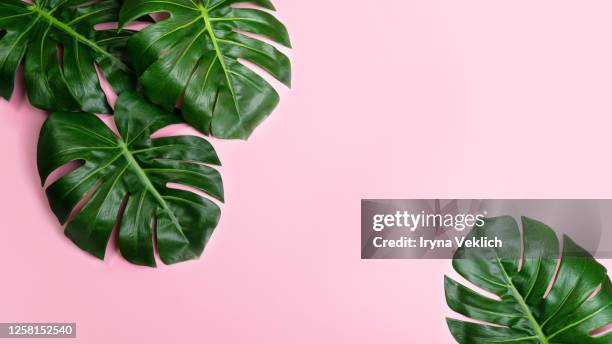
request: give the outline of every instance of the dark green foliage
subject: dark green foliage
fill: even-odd
[[[261,122],[269,115],[279,102],[279,96],[272,86],[261,77],[238,61],[239,58],[254,63],[285,84],[290,85],[291,71],[289,58],[271,45],[235,30],[260,35],[285,46],[290,47],[289,37],[285,26],[268,13],[258,9],[232,8],[231,5],[243,1],[229,0],[126,0],[121,10],[120,21],[123,25],[148,14],[163,12],[169,13],[169,18],[149,26],[131,37],[128,43],[129,55],[140,77],[140,81],[149,99],[168,110],[174,109],[176,105],[182,103],[182,114],[186,121],[203,133],[230,139],[246,139]],[[272,4],[267,0],[248,1],[268,9],[273,9]]]
[[[97,24],[117,21],[121,0],[102,0],[95,2],[87,0],[35,0],[33,5],[19,0],[1,0],[0,5],[0,30],[5,32],[0,41],[0,96],[8,99],[12,96],[15,73],[20,64],[24,60],[25,70],[24,74],[28,97],[32,105],[48,111],[66,111],[79,110],[98,113],[107,113],[111,112],[101,87],[95,67],[96,64],[117,93],[133,88],[134,82],[123,57],[125,44],[132,31],[107,30],[97,31],[93,28]]]
[[[46,191],[52,209],[61,223],[65,223],[74,207],[94,189],[92,197],[68,224],[64,233],[81,248],[102,259],[113,228],[118,225],[120,250],[125,258],[135,264],[155,266],[154,251],[154,237],[162,262],[169,264],[199,257],[218,222],[220,214],[219,206],[209,200],[191,192],[167,187],[167,183],[173,182],[195,188],[218,200],[223,201],[223,188],[220,174],[208,165],[219,165],[219,160],[212,146],[204,139],[193,136],[178,136],[151,139],[150,135],[162,127],[181,122],[178,116],[160,109],[132,93],[124,93],[118,98],[114,119],[121,137],[116,136],[97,116],[86,113],[55,113],[49,116],[42,129],[38,147],[38,168],[43,183],[55,169],[73,161],[84,161],[83,165],[52,183]],[[120,207],[127,196],[125,211],[120,217]]]
[[[484,226],[473,230],[468,237],[497,237],[503,241],[503,248],[460,248],[454,257],[453,266],[459,274],[475,285],[498,296],[501,301],[486,297],[449,278],[444,278],[447,303],[455,311],[471,318],[498,326],[448,319],[448,325],[455,339],[462,344],[512,343],[529,344],[608,344],[612,342],[612,333],[597,337],[590,336],[589,333],[612,322],[612,285],[605,268],[569,238],[565,237],[559,272],[550,292],[545,294],[555,274],[559,255],[559,242],[553,230],[542,223],[523,217],[523,243],[516,222],[512,217],[500,217],[487,220]],[[599,286],[600,290],[593,298],[593,293]],[[521,263],[521,248],[523,244],[524,250]]]

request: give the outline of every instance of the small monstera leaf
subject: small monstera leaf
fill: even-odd
[[[279,96],[272,86],[261,77],[241,63],[239,59],[254,63],[289,87],[291,69],[289,59],[272,45],[244,34],[246,32],[263,36],[289,48],[290,42],[285,26],[267,12],[252,8],[232,8],[235,3],[247,2],[272,10],[273,6],[269,0],[253,0],[249,1],[231,0],[126,0],[120,14],[120,21],[122,25],[149,14],[167,12],[169,17],[144,29],[131,37],[128,43],[128,52],[131,59],[138,62],[134,67],[140,75],[140,81],[149,99],[168,110],[174,109],[177,104],[182,104],[182,114],[186,121],[203,133],[230,139],[246,139],[261,122],[269,115],[279,102]]]
[[[78,204],[90,193],[90,198],[67,225],[64,233],[80,248],[102,259],[114,225],[118,226],[120,251],[128,261],[140,265],[155,266],[154,247],[156,241],[160,259],[167,265],[199,257],[219,219],[220,209],[215,203],[194,193],[169,187],[167,183],[177,183],[197,189],[218,200],[223,201],[223,189],[220,173],[207,165],[219,165],[219,160],[212,146],[204,139],[193,136],[182,136],[151,138],[151,134],[163,127],[180,122],[179,116],[160,109],[131,93],[124,93],[118,98],[114,119],[121,136],[116,135],[97,116],[86,113],[53,113],[45,122],[40,135],[38,150],[38,168],[43,183],[50,173],[69,162],[77,161],[84,162],[82,166],[60,178],[49,186],[46,191],[52,210],[63,225]],[[122,213],[123,202],[127,202]]]
[[[122,56],[130,31],[107,30],[97,31],[93,28],[97,24],[117,21],[121,0],[34,0],[33,5],[19,0],[1,0],[0,6],[0,96],[6,99],[11,98],[16,70],[23,59],[25,64],[25,81],[29,99],[32,105],[45,110],[54,111],[80,110],[99,113],[109,113],[110,109],[100,85],[95,65],[98,66],[115,91],[119,93],[132,87],[134,83]]]
[[[489,343],[550,344],[608,344],[612,342],[612,332],[598,337],[590,334],[612,322],[612,285],[605,268],[568,237],[564,237],[563,252],[558,270],[559,244],[556,234],[546,225],[531,219],[523,218],[523,241],[516,221],[511,217],[500,217],[487,220],[484,226],[473,230],[467,238],[499,238],[504,246],[500,248],[468,248],[464,246],[457,251],[453,261],[454,269],[473,284],[498,296],[500,300],[489,298],[449,278],[445,277],[445,289],[447,302],[451,309],[475,320],[488,323],[484,324],[448,319],[448,325],[455,339],[460,343],[484,344]],[[552,288],[546,293],[552,280]]]

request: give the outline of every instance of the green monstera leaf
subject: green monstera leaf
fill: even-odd
[[[119,93],[132,87],[134,82],[123,57],[127,38],[131,35],[131,31],[106,30],[96,31],[94,25],[117,21],[121,0],[36,0],[31,4],[18,0],[1,0],[0,8],[0,95],[6,99],[11,97],[17,68],[23,59],[25,66],[24,75],[28,96],[32,105],[45,110],[54,111],[65,111],[80,110],[99,113],[109,113],[110,110],[96,73],[96,64],[115,91]]]
[[[237,3],[246,2],[272,10],[274,5],[268,0],[241,1],[237,0],[126,0],[120,14],[120,23],[123,25],[146,15],[161,12],[169,13],[169,17],[144,29],[131,37],[128,43],[128,52],[140,76],[140,81],[150,100],[169,110],[180,104],[185,120],[203,133],[230,139],[246,139],[261,122],[269,115],[279,102],[279,96],[272,86],[256,73],[241,63],[240,59],[256,64],[279,81],[290,86],[291,70],[289,59],[272,45],[244,34],[246,32],[262,36],[290,48],[290,40],[285,26],[267,12],[253,8],[235,8],[231,6]]]
[[[38,149],[38,168],[43,183],[53,171],[70,162],[78,161],[84,164],[51,184],[46,191],[51,208],[63,225],[71,216],[64,233],[82,249],[102,259],[114,225],[119,229],[119,247],[123,256],[134,264],[155,266],[154,247],[156,241],[160,259],[167,265],[199,257],[219,220],[220,209],[214,202],[193,192],[168,187],[168,183],[182,184],[199,190],[213,198],[223,202],[223,189],[220,173],[208,165],[219,165],[219,160],[212,146],[204,139],[193,136],[180,136],[151,138],[151,134],[163,127],[181,122],[180,117],[158,108],[134,94],[126,93],[119,96],[114,117],[120,136],[118,136],[96,116],[91,114],[59,112],[49,116],[41,131]],[[81,200],[87,200],[81,209],[74,209]]]
[[[487,297],[449,278],[444,278],[447,303],[454,311],[486,324],[447,319],[448,325],[455,339],[460,343],[578,344],[608,344],[612,342],[612,333],[596,336],[592,332],[612,323],[612,286],[605,268],[569,238],[564,236],[563,252],[558,270],[559,244],[556,234],[549,227],[535,220],[523,218],[523,241],[516,222],[511,216],[488,219],[483,227],[475,229],[469,234],[469,238],[497,237],[504,243],[502,248],[459,248],[453,260],[453,267],[462,276],[475,285],[498,296],[499,300]],[[548,291],[551,282],[553,287]]]

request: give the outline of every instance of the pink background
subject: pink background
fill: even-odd
[[[248,142],[213,141],[223,162],[226,199],[221,222],[201,260],[155,269],[136,267],[126,263],[112,246],[104,263],[86,255],[65,238],[50,210],[38,181],[35,159],[37,134],[46,115],[30,107],[19,89],[10,102],[0,101],[0,134],[4,163],[0,185],[0,219],[3,228],[0,240],[0,322],[78,322],[78,339],[69,342],[100,344],[134,341],[156,343],[453,343],[443,318],[451,314],[444,302],[443,274],[452,273],[449,261],[360,261],[360,198],[466,197],[612,198],[612,26],[610,1],[547,0],[517,1],[467,0],[306,1],[276,0],[280,18],[288,25],[293,38],[294,88],[282,91],[282,104]]]

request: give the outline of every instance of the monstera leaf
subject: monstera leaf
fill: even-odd
[[[1,0],[0,5],[0,96],[9,99],[12,94],[16,71],[21,61],[25,60],[25,80],[30,102],[36,107],[51,111],[61,111],[80,110],[101,113],[109,113],[109,108],[104,94],[100,86],[95,66],[96,64],[117,93],[131,88],[133,83],[121,55],[131,31],[104,30],[96,31],[93,25],[117,21],[120,4],[120,0],[36,0],[31,4],[18,0]]]
[[[559,243],[554,232],[543,223],[523,217],[523,241],[516,222],[510,217],[501,217],[488,220],[483,227],[474,229],[468,238],[499,238],[504,246],[500,248],[468,248],[464,246],[457,251],[453,261],[455,270],[473,284],[498,296],[499,300],[487,297],[447,277],[445,281],[446,300],[451,309],[466,316],[488,324],[468,322],[448,319],[448,325],[455,339],[460,343],[574,344],[612,343],[612,333],[598,336],[592,334],[593,330],[598,330],[612,322],[612,286],[605,268],[569,238],[564,238],[563,251],[560,264],[558,268]],[[547,293],[550,283],[552,287]]]
[[[163,127],[180,122],[179,116],[160,109],[133,94],[125,93],[118,98],[114,119],[121,136],[116,135],[95,115],[84,113],[53,113],[45,122],[40,135],[38,155],[38,168],[43,183],[50,173],[69,162],[80,161],[84,164],[51,184],[46,191],[52,210],[62,224],[66,222],[78,203],[91,196],[68,224],[64,233],[79,247],[102,259],[114,225],[119,229],[119,245],[122,255],[130,262],[142,265],[155,266],[154,247],[155,241],[162,262],[169,264],[199,257],[219,219],[220,209],[215,203],[192,192],[168,187],[169,182],[185,185],[197,189],[218,200],[223,201],[223,190],[220,174],[208,165],[219,165],[219,160],[212,146],[202,138],[191,136],[151,138],[151,134]]]
[[[253,131],[275,108],[279,100],[278,94],[263,78],[241,63],[240,59],[256,64],[272,76],[289,86],[291,69],[289,59],[272,45],[244,34],[246,32],[263,36],[289,48],[290,42],[286,28],[268,12],[252,8],[232,8],[235,3],[247,2],[272,10],[274,6],[267,0],[240,1],[236,0],[126,0],[120,14],[120,23],[123,25],[140,17],[159,12],[169,13],[169,17],[144,29],[130,38],[128,45],[129,55],[140,75],[140,80],[149,99],[170,111],[178,104],[182,106],[182,116],[193,126],[202,132],[222,138],[235,138],[246,139]]]

